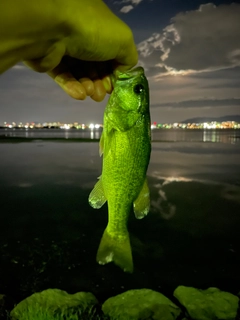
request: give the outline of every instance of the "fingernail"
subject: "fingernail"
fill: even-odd
[[[102,82],[107,93],[111,93],[112,91],[112,84],[109,76],[107,76],[103,78],[102,81]]]
[[[80,100],[84,100],[86,97],[86,92],[84,88],[81,86],[80,88],[79,86],[75,84],[76,85],[69,86],[66,91],[67,91],[68,94],[75,99]]]

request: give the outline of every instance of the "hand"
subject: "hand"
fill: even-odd
[[[132,33],[128,26],[112,13],[106,5],[100,0],[70,0],[63,2],[65,6],[65,17],[67,34],[49,47],[45,55],[39,59],[31,59],[24,62],[33,69],[40,72],[47,72],[63,90],[72,97],[76,99],[82,100],[89,96],[96,101],[102,101],[107,93],[111,93],[112,87],[109,75],[116,69],[125,70],[129,69],[137,63],[138,56],[134,42]]]

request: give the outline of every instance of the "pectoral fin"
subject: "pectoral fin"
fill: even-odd
[[[99,181],[96,183],[94,187],[89,196],[89,203],[93,208],[97,209],[101,208],[106,201],[107,200],[105,196],[102,182],[101,177],[100,177]]]
[[[134,202],[133,204],[135,216],[137,219],[141,219],[145,217],[148,213],[150,208],[150,195],[149,188],[147,183],[147,179],[145,179],[143,186],[137,198]]]
[[[99,153],[100,157],[101,157],[104,151],[104,131],[103,131],[100,139],[99,146]]]

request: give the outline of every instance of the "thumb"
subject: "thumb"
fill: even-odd
[[[130,69],[136,65],[138,61],[138,54],[137,49],[132,37],[131,38],[127,43],[123,43],[122,47],[116,57],[114,63],[114,69],[116,69],[123,72],[124,71],[126,71]]]

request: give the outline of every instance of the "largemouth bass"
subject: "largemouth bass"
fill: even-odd
[[[108,224],[103,234],[97,254],[97,262],[100,264],[105,264],[112,261],[126,272],[133,272],[133,265],[132,254],[127,225],[129,215],[133,205],[133,208],[136,218],[140,219],[147,215],[150,205],[149,190],[146,178],[146,173],[149,162],[151,149],[151,137],[149,103],[149,93],[148,82],[144,74],[143,68],[139,67],[123,73],[118,71],[113,74],[112,78],[113,88],[114,88],[104,112],[104,123],[103,130],[100,141],[100,155],[103,155],[102,174],[89,196],[89,203],[94,208],[100,208],[107,200],[108,206]]]

